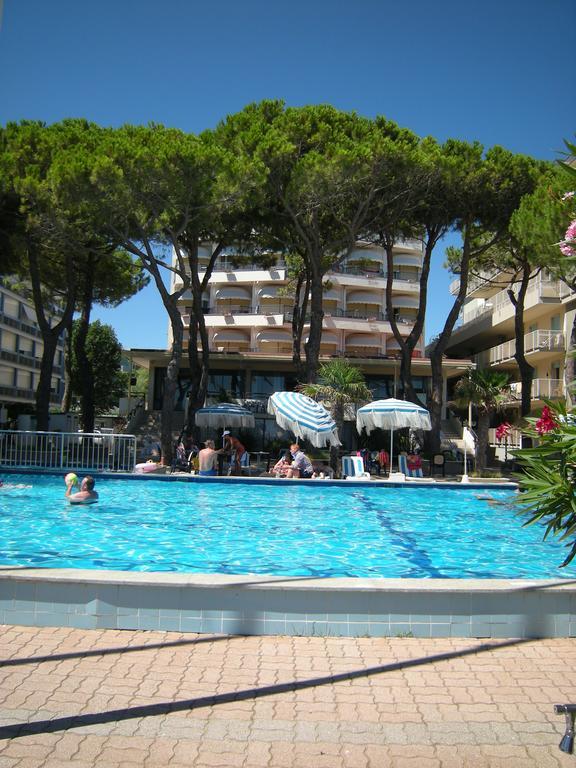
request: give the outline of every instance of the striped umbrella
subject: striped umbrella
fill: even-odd
[[[322,447],[328,444],[336,446],[340,446],[336,425],[331,415],[322,405],[306,395],[296,392],[276,392],[268,398],[268,413],[274,415],[279,426],[294,433],[296,438],[304,438],[317,447]]]
[[[372,402],[358,409],[356,419],[357,430],[360,433],[364,427],[368,433],[377,428],[390,430],[390,473],[392,470],[393,448],[393,435],[394,429],[403,428],[411,428],[425,430],[431,430],[430,414],[426,409],[411,402],[389,398]]]
[[[221,403],[211,406],[207,406],[196,411],[195,416],[195,422],[198,427],[203,426],[215,428],[239,427],[253,428],[255,424],[254,414],[249,410],[235,403]]]

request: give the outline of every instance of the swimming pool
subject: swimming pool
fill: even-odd
[[[10,475],[0,493],[0,565],[126,571],[233,574],[270,574],[278,576],[432,579],[457,579],[570,578],[576,574],[576,569],[558,569],[565,550],[557,540],[542,541],[542,529],[535,526],[523,528],[514,508],[515,491],[494,487],[490,489],[362,485],[310,483],[199,482],[133,481],[99,478],[100,503],[90,506],[70,506],[63,497],[64,485],[61,476]]]

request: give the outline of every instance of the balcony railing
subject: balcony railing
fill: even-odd
[[[249,306],[242,306],[221,308],[217,307],[210,307],[203,310],[205,315],[279,315],[283,315],[285,322],[292,322],[293,312],[285,307]],[[335,317],[356,320],[388,322],[388,313],[380,311],[344,309],[337,308],[324,311],[324,317]],[[395,317],[399,324],[412,324],[416,321],[414,316],[400,314]],[[190,324],[190,314],[183,314],[182,319],[185,326]],[[310,321],[310,311],[306,312],[305,320]]]
[[[546,351],[562,351],[565,347],[565,342],[564,335],[561,331],[545,330],[536,330],[529,333],[524,336],[524,344],[525,354]],[[495,365],[499,363],[513,359],[516,351],[516,342],[514,338],[495,347],[490,350],[490,364]]]
[[[533,400],[545,398],[551,400],[556,399],[560,399],[564,397],[564,383],[562,379],[539,378],[532,381],[531,396]],[[510,393],[513,400],[517,400],[521,399],[522,390],[522,386],[521,382],[512,382],[510,385]]]
[[[331,271],[335,273],[360,276],[365,277],[387,279],[387,270],[383,267],[379,268],[371,268],[355,266],[352,262],[351,264],[343,264],[333,268]],[[411,283],[415,283],[419,281],[420,277],[419,273],[409,272],[401,270],[395,270],[393,273],[394,280],[399,280]]]
[[[496,429],[492,428],[489,431],[489,443],[491,446],[512,449],[520,448],[522,444],[521,442],[522,434],[521,430],[514,428],[510,429],[505,440],[498,441],[496,438]]]

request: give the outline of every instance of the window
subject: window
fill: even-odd
[[[14,369],[0,364],[0,385],[9,387],[14,386]]]
[[[17,370],[16,382],[16,386],[20,388],[26,389],[30,389],[32,386],[32,375],[30,371],[21,370]]]
[[[15,318],[19,318],[19,302],[15,299],[6,295],[4,295],[3,310],[5,314]]]
[[[220,372],[214,371],[209,375],[208,388],[208,396],[215,397],[225,395],[232,398],[243,398],[245,395],[245,375],[243,371],[235,372]]]
[[[7,351],[12,352],[16,352],[16,334],[10,331],[2,330],[2,340],[1,349]]]
[[[296,384],[296,380],[294,376],[290,375],[280,375],[272,373],[259,373],[252,376],[251,396],[255,398],[266,398],[275,392],[280,391],[290,391],[294,389]]]

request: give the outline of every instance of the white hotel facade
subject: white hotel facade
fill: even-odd
[[[297,383],[292,358],[292,333],[291,328],[293,300],[287,268],[280,257],[271,268],[262,268],[232,248],[228,248],[217,258],[203,302],[210,347],[209,403],[223,398],[241,402],[253,408],[260,419],[266,419],[265,410],[267,398],[275,391],[293,389]],[[320,354],[322,361],[338,358],[350,359],[362,370],[375,398],[403,396],[399,384],[399,347],[387,318],[385,292],[387,281],[386,255],[383,249],[367,243],[359,243],[342,264],[325,276],[324,315]],[[419,286],[423,257],[422,245],[418,240],[398,242],[394,254],[393,309],[401,335],[408,336],[415,322],[419,300]],[[148,410],[161,410],[163,385],[168,357],[168,350],[132,350],[134,362],[151,367]],[[424,333],[413,353],[413,377],[415,389],[422,401],[426,401],[430,377],[430,364],[425,355]],[[186,353],[184,354],[175,411],[184,411],[187,387]],[[178,302],[184,325],[185,350],[191,311],[191,295],[186,291]],[[460,376],[470,362],[445,360],[446,378]],[[205,268],[212,251],[209,243],[200,251],[200,269]],[[172,288],[182,286],[175,276]],[[441,298],[432,296],[431,302]]]

